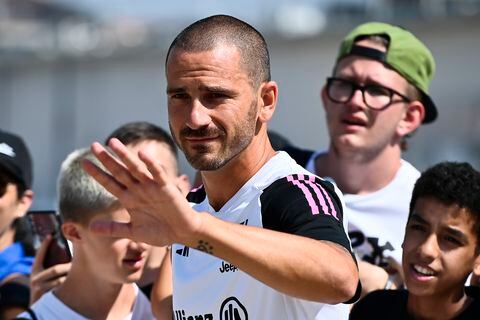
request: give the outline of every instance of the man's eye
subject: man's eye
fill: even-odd
[[[188,98],[188,95],[184,93],[175,93],[177,94],[172,94],[170,97],[173,99],[184,99]]]
[[[385,88],[378,86],[368,86],[366,89],[369,95],[374,96],[390,96],[390,92]]]
[[[208,98],[211,99],[225,99],[229,97],[226,94],[218,92],[212,92],[208,94]]]

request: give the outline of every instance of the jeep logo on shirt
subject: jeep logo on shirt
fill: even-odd
[[[240,302],[236,297],[230,297],[225,299],[222,304],[220,310],[220,320],[248,320],[248,314],[246,309]]]
[[[236,272],[238,269],[235,265],[227,263],[224,261],[222,261],[222,264],[219,270],[221,273],[228,272]]]

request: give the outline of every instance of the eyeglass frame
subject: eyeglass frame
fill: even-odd
[[[384,110],[390,106],[395,103],[401,102],[405,102],[409,103],[415,100],[413,100],[393,89],[382,85],[374,84],[361,85],[355,82],[350,80],[337,77],[329,77],[325,80],[327,81],[326,88],[326,92],[329,99],[336,103],[346,103],[350,101],[358,89],[362,93],[362,97],[363,101],[367,107],[373,110],[380,111]],[[386,105],[381,108],[374,108],[369,105],[366,101],[365,96],[365,90],[370,87],[376,87],[384,89],[389,92],[389,96],[390,100]],[[352,87],[352,91],[350,95],[346,101],[341,101],[333,99],[330,94],[329,89],[333,81],[339,81],[350,84]],[[403,99],[400,100],[393,100],[393,95],[397,95]]]

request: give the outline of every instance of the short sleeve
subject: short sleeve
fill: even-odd
[[[262,220],[264,228],[273,230],[307,237],[318,240],[327,240],[338,244],[344,247],[351,252],[350,243],[343,226],[343,210],[340,199],[331,183],[313,175],[294,174],[283,178],[276,181],[264,190],[260,198],[262,211]]]

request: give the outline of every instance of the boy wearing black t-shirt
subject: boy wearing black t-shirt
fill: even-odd
[[[444,162],[436,165],[423,173],[415,185],[410,206],[410,212],[403,244],[403,269],[407,290],[382,290],[371,293],[355,305],[349,319],[478,319],[480,315],[480,300],[476,294],[479,288],[469,287],[465,288],[464,285],[470,273],[479,276],[480,269],[480,174],[467,163]]]

